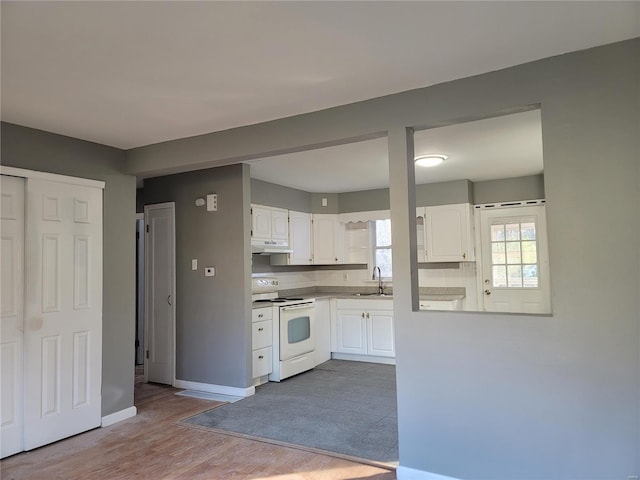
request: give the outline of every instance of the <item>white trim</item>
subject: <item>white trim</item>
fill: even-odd
[[[484,204],[480,204],[474,205],[474,209],[496,209],[503,208],[524,207],[542,205],[546,204],[546,199],[536,199],[534,200],[522,200],[506,202],[497,202]]]
[[[217,394],[241,397],[247,397],[255,394],[255,387],[251,386],[252,387],[243,388],[203,383],[175,379],[174,387],[185,389]]]
[[[101,425],[102,427],[106,427],[127,419],[133,417],[137,415],[137,408],[134,406],[132,406],[127,408],[106,416],[102,416]]]
[[[57,182],[97,188],[104,189],[105,187],[105,182],[101,181],[55,174],[46,172],[37,171],[7,166],[0,166],[0,174],[4,175],[34,179],[38,179]]]
[[[148,336],[150,319],[148,314],[151,310],[149,304],[149,283],[151,264],[149,257],[149,239],[146,233],[148,226],[148,220],[149,212],[157,209],[170,208],[171,212],[172,225],[173,247],[171,252],[172,278],[172,291],[173,305],[170,328],[172,331],[173,338],[171,344],[172,351],[170,352],[172,373],[171,371],[172,386],[176,386],[176,353],[177,349],[176,344],[176,307],[177,303],[176,294],[176,238],[175,215],[175,202],[164,202],[162,203],[144,205],[144,232],[145,236],[144,241],[144,267],[145,271],[144,286],[145,290],[144,295],[145,299],[144,328],[144,381],[148,383],[148,359],[146,353],[149,344],[149,340]]]
[[[391,365],[395,365],[396,361],[395,357],[385,357],[375,356],[356,354],[343,353],[331,352],[331,359],[342,360],[357,361]]]
[[[338,214],[338,220],[340,223],[361,222],[390,219],[390,210],[379,210],[375,211],[367,211],[347,213],[342,213]]]
[[[429,472],[414,469],[406,467],[398,466],[396,469],[396,474],[397,480],[458,480],[457,478],[451,477]]]

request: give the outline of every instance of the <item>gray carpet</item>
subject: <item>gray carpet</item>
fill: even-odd
[[[238,433],[260,438],[273,440],[386,463],[398,462],[397,435],[397,415],[395,373],[395,366],[349,361],[331,360],[318,366],[313,370],[287,379],[279,383],[270,382],[257,388],[253,396],[209,410],[184,420],[183,423]]]

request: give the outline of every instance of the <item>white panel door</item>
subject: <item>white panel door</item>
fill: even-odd
[[[426,262],[450,262],[471,261],[475,259],[473,243],[471,216],[472,212],[470,204],[454,204],[438,206],[425,207],[425,213],[424,228],[426,236]]]
[[[337,338],[337,352],[341,353],[360,354],[365,355],[367,351],[366,324],[365,315],[363,311],[359,310],[337,310],[336,314]]]
[[[146,298],[147,304],[146,308],[145,339],[146,350],[145,361],[145,381],[173,385],[175,376],[175,206],[173,202],[145,206],[146,242],[145,246]]]
[[[367,325],[368,355],[391,357],[395,357],[395,341],[394,336],[393,311],[371,311],[366,313]]]
[[[340,252],[339,237],[340,227],[337,214],[313,214],[313,264],[335,264],[340,262],[341,258]]]
[[[256,239],[262,239],[271,240],[272,234],[271,208],[251,204],[252,230],[252,237]]]
[[[0,351],[0,387],[1,391],[0,420],[1,427],[0,434],[1,458],[23,451],[23,284],[24,200],[24,179],[2,175],[1,181],[1,225],[0,229],[1,243],[1,289],[0,320],[1,324]]]
[[[271,240],[283,241],[288,242],[289,238],[289,214],[288,210],[284,209],[273,208],[271,211]]]
[[[312,242],[311,219],[311,214],[302,212],[289,211],[289,245],[293,251],[288,258],[291,265],[308,264],[312,264]]]
[[[26,256],[24,363],[25,372],[24,399],[24,449],[28,450],[100,426],[101,422],[102,314],[102,189],[35,179],[27,179]]]
[[[482,255],[482,294],[485,312],[551,313],[550,290],[545,205],[488,210],[480,210],[481,245]]]

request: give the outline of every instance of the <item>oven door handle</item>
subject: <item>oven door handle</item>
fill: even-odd
[[[312,303],[306,303],[308,304],[303,304],[287,306],[280,307],[281,310],[284,311],[290,310],[307,309],[315,308],[315,305]]]

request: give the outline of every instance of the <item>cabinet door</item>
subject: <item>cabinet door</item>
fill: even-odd
[[[272,226],[271,217],[271,211],[269,208],[257,205],[252,205],[251,209],[252,217],[252,236],[255,238],[270,240],[272,234],[271,230]]]
[[[395,344],[393,318],[393,311],[371,311],[366,313],[368,354],[371,355],[389,357],[395,357]]]
[[[311,264],[313,262],[312,255],[312,241],[311,214],[302,212],[289,211],[289,245],[293,250],[289,258],[289,265]]]
[[[313,264],[333,264],[340,263],[339,244],[339,224],[337,215],[333,214],[313,214]]]
[[[279,209],[273,208],[271,211],[271,239],[274,240],[288,241],[289,237],[289,217],[288,210],[283,209]]]
[[[367,354],[366,323],[364,312],[360,310],[339,310],[336,312],[337,340],[337,353],[362,354]]]
[[[470,261],[474,260],[474,253],[471,220],[471,206],[467,204],[454,204],[425,208],[426,256],[427,262],[451,262]]]

